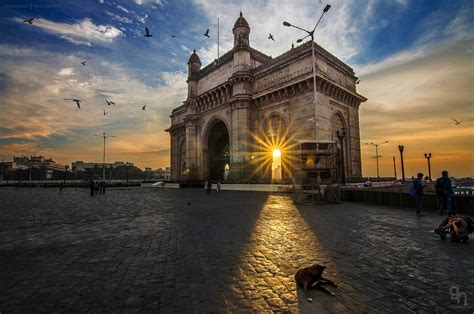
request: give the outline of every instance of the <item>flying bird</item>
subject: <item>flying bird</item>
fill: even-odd
[[[142,108],[142,110],[145,110],[146,106],[145,104]]]
[[[275,41],[275,40],[272,34],[270,32],[268,38],[269,39],[270,39],[274,41]]]
[[[203,35],[209,38],[210,37],[209,34],[209,29],[207,29],[205,33]]]
[[[456,119],[450,119],[454,121],[455,125],[459,125],[464,121],[459,121]]]
[[[80,99],[63,99],[66,100],[70,100],[76,103],[76,104],[79,110],[80,109],[81,109],[80,105],[81,101]]]
[[[150,34],[148,27],[145,27],[145,35],[143,36],[147,37],[151,37],[154,35]]]
[[[108,114],[104,109],[103,114],[104,116]]]
[[[83,61],[80,63],[84,66],[85,66],[87,61]]]
[[[114,105],[116,104],[112,101],[108,101],[106,98],[105,100],[108,106],[109,105],[110,107],[110,105]]]
[[[188,206],[193,205],[189,202],[187,202],[187,205],[190,205]]]
[[[170,36],[173,38],[177,37],[173,34]]]
[[[30,19],[23,20],[22,22],[24,23],[33,24],[33,22],[34,18],[30,18]]]

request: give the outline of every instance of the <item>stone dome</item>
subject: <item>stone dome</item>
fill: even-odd
[[[190,57],[188,61],[188,64],[193,62],[197,62],[197,63],[201,64],[201,63],[200,59],[195,50],[193,50],[193,52]]]
[[[244,17],[243,16],[241,11],[239,17],[236,21],[234,25],[233,30],[239,27],[243,27],[250,28],[248,23]]]

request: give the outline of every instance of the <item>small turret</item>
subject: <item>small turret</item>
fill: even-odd
[[[250,28],[248,23],[244,17],[243,16],[241,11],[239,17],[236,21],[233,28],[234,40],[234,47],[249,47],[249,38]]]
[[[187,63],[188,65],[188,78],[197,73],[200,71],[202,65],[200,59],[195,50],[193,50],[193,52],[190,57]]]

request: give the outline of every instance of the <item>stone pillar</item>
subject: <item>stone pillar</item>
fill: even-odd
[[[351,162],[351,171],[350,175],[356,177],[362,177],[361,164],[360,137],[359,122],[359,107],[360,103],[358,102],[355,107],[351,107],[350,110],[351,127],[350,134],[350,144],[351,144],[350,148],[351,154],[350,152]]]
[[[178,145],[178,136],[175,131],[170,131],[170,139],[171,143],[170,148],[170,162],[171,172],[170,177],[171,175],[171,180],[175,181],[179,179],[178,172],[179,166]]]
[[[199,174],[198,143],[198,123],[196,115],[190,115],[185,118],[186,128],[186,164],[188,169],[187,172],[187,180],[194,181],[199,180]]]
[[[238,98],[231,101],[232,114],[230,138],[231,158],[229,180],[248,180],[251,173],[250,160],[251,144],[252,138],[250,133],[251,127],[251,114],[252,106],[251,99],[247,98],[238,99]]]

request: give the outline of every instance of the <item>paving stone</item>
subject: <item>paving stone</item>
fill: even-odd
[[[443,313],[448,312],[473,313],[474,295],[473,244],[461,245],[440,241],[431,231],[440,221],[436,213],[427,212],[425,217],[417,219],[412,211],[358,203],[347,203],[319,206],[295,206],[289,196],[250,192],[224,192],[207,197],[201,190],[110,189],[104,195],[88,196],[86,189],[65,189],[61,195],[52,189],[6,189],[0,189],[0,312],[103,312],[107,313],[132,312],[288,312],[317,313],[348,312]],[[294,283],[294,275],[298,268],[316,263],[326,264],[325,276],[339,283],[339,289],[328,287],[337,294],[333,298],[320,291],[309,291],[314,301],[309,303]],[[456,287],[467,296],[466,305],[451,301],[450,287]]]

